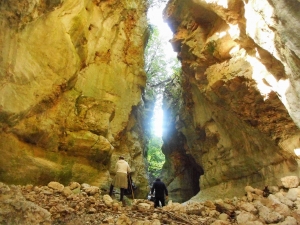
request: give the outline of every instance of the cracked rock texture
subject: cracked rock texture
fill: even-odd
[[[199,181],[200,192],[192,199],[201,200],[244,195],[238,190],[250,183],[262,188],[268,183],[276,185],[282,176],[299,174],[299,161],[293,150],[300,147],[300,94],[300,39],[298,34],[300,30],[300,2],[296,0],[287,1],[281,0],[277,1],[207,0],[170,0],[164,11],[164,17],[174,34],[171,43],[182,65],[182,76],[168,86],[164,98],[165,121],[163,138],[164,142],[163,150],[166,157],[164,168],[164,179],[170,188],[170,195],[180,199],[188,199],[192,193],[196,194],[193,188]]]
[[[45,184],[53,179],[65,183],[74,180],[85,182],[107,189],[113,175],[114,166],[119,154],[124,155],[132,167],[134,179],[139,187],[148,187],[147,182],[143,154],[144,142],[139,123],[140,116],[139,107],[142,106],[141,93],[146,78],[143,67],[143,50],[147,38],[146,1],[135,0],[131,1],[124,0],[92,1],[77,0],[33,1],[25,0],[0,1],[1,30],[0,35],[0,145],[0,180],[6,183],[21,184]],[[145,189],[139,192],[144,196],[147,190]]]

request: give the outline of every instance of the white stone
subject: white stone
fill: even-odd
[[[252,213],[246,212],[242,212],[236,217],[238,224],[243,224],[247,222],[248,221],[253,221],[257,219]]]
[[[281,202],[280,199],[277,198],[277,196],[271,194],[270,196],[269,194],[267,201],[266,202],[266,206],[272,210],[281,214],[282,215],[286,216],[290,215],[290,212],[289,207]]]
[[[295,201],[297,200],[298,192],[299,194],[299,189],[297,188],[293,188],[289,189],[289,190],[286,195],[286,198],[290,199],[291,201]]]
[[[84,189],[91,187],[89,184],[85,183],[83,183],[82,185],[81,183],[81,188]]]
[[[278,224],[281,225],[297,225],[297,220],[294,218],[290,216],[289,216],[281,223]]]
[[[282,185],[286,188],[294,188],[298,187],[299,183],[299,178],[296,176],[287,176],[282,178],[281,179]]]
[[[282,193],[279,192],[274,195],[280,200],[280,202],[288,206],[289,207],[293,207],[294,204],[293,201],[292,201],[284,196]]]
[[[261,206],[260,208],[259,206],[259,216],[265,221],[267,222],[265,223],[277,223],[283,220],[284,217],[280,214],[276,212],[272,212],[270,209],[265,206]]]

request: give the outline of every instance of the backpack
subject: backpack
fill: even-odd
[[[129,176],[128,181],[128,187],[129,188],[125,189],[124,194],[127,195],[131,195],[134,190],[138,188],[136,186],[135,184],[132,180],[131,176]]]

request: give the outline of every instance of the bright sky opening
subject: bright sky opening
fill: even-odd
[[[158,28],[161,40],[162,40],[164,46],[162,50],[163,51],[164,51],[167,58],[176,58],[176,54],[173,50],[172,46],[169,42],[173,35],[167,23],[164,22],[163,19],[162,13],[165,6],[166,5],[163,5],[159,7],[151,7],[148,12],[148,18],[150,22],[150,24],[154,25]],[[162,135],[163,112],[162,107],[162,96],[158,96],[157,99],[154,110],[153,123],[152,125],[154,133],[156,136],[161,137]]]

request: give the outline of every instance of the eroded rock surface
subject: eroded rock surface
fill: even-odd
[[[1,129],[0,140],[0,151],[2,156],[0,160],[0,176],[2,181],[10,183],[21,184],[31,183],[44,184],[52,180],[58,180],[64,183],[73,180],[90,183],[105,188],[110,184],[110,174],[113,175],[113,168],[118,156],[123,153],[131,165],[139,187],[147,187],[147,183],[143,158],[144,140],[140,134],[138,106],[142,106],[141,93],[145,83],[143,52],[147,36],[146,1],[98,1],[69,0],[65,1],[23,1],[1,1],[0,6],[0,19],[1,23],[0,46],[0,125]]]
[[[195,171],[200,175],[200,191],[197,198],[203,200],[236,195],[241,188],[249,183],[254,183],[263,187],[266,183],[277,184],[284,175],[297,175],[299,171],[298,160],[293,150],[300,147],[299,131],[300,123],[299,114],[300,72],[299,35],[294,34],[300,30],[300,14],[296,12],[300,5],[299,1],[248,1],[234,0],[230,1],[192,0],[184,1],[170,0],[164,12],[164,16],[174,34],[171,42],[182,64],[182,78],[169,85],[165,94],[164,110],[167,116],[165,128],[163,149],[167,159],[164,169],[164,178],[176,196],[185,191],[179,191],[196,184],[192,179],[186,183],[183,174],[178,171]],[[190,172],[188,178],[197,175]]]

